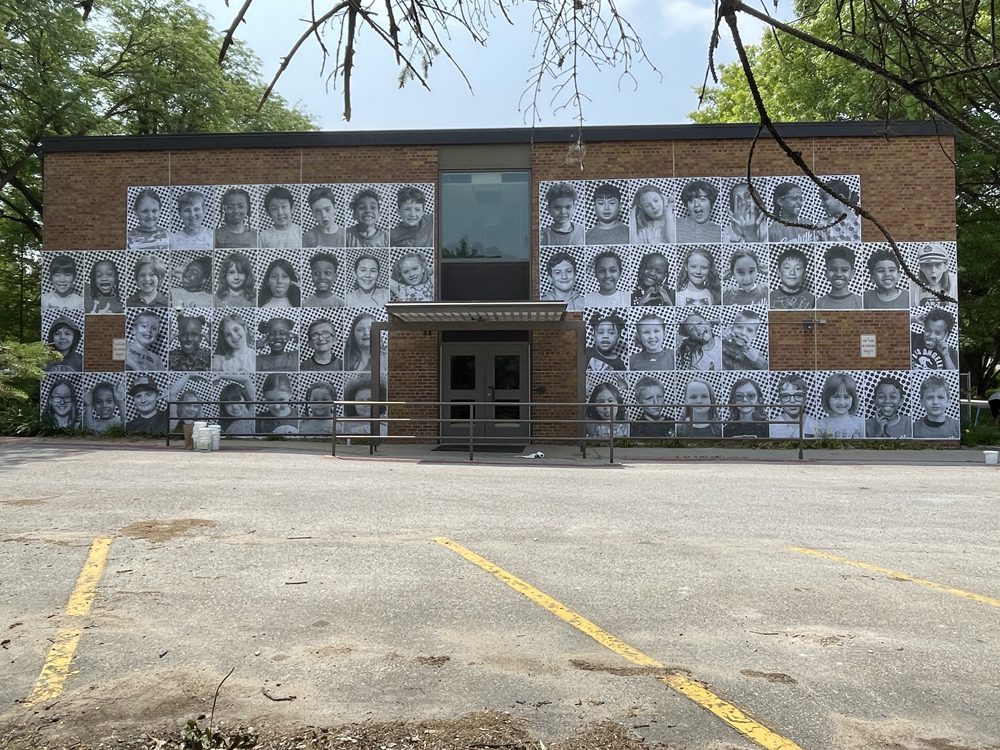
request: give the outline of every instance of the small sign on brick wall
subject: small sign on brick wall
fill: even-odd
[[[126,358],[126,338],[114,338],[112,344],[112,357],[113,361],[124,361]]]
[[[877,355],[877,338],[875,334],[862,334],[860,337],[860,357],[865,358],[875,358]]]

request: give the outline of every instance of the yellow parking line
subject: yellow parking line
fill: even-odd
[[[40,673],[26,702],[29,707],[61,695],[82,631],[79,627],[67,627],[59,630]],[[104,569],[112,541],[110,538],[97,538],[92,543],[87,559],[70,596],[65,613],[68,617],[83,617],[89,613],[96,593],[96,589]]]
[[[489,573],[508,586],[550,612],[555,616],[589,636],[608,649],[637,665],[659,669],[665,669],[663,664],[618,638],[528,583],[496,565],[460,544],[445,537],[435,537],[435,542],[452,551]],[[735,705],[726,701],[697,682],[677,673],[668,673],[657,677],[660,681],[703,708],[714,714],[744,736],[766,750],[803,750],[798,744],[777,734],[755,720]]]
[[[924,579],[912,576],[905,573],[813,549],[801,547],[789,547],[789,550],[798,553],[810,555],[847,564],[865,570],[882,574],[891,578],[915,583],[928,588],[996,607],[1000,607],[1000,599],[967,591]]]

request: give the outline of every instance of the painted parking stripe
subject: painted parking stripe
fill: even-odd
[[[910,582],[955,596],[1000,608],[1000,599],[964,590],[914,576],[887,568],[851,559],[814,549],[802,547],[789,547],[790,551],[813,556],[850,565],[865,570],[881,574],[893,579]]]
[[[663,664],[605,630],[533,586],[458,543],[445,537],[435,537],[435,542],[461,556],[570,625],[579,630],[613,652],[635,664],[646,667],[665,669]],[[676,673],[666,673],[657,677],[661,682],[721,719],[745,737],[766,750],[803,750],[798,744],[777,734],[758,722],[738,707],[717,695],[698,682]]]
[[[45,662],[29,696],[25,702],[29,707],[61,695],[65,681],[69,674],[72,661],[82,633],[82,626],[75,622],[73,627],[64,627],[59,630],[46,658]],[[104,570],[112,541],[110,538],[97,538],[92,543],[85,563],[68,601],[65,613],[70,618],[82,618],[89,613],[96,593],[96,589]]]

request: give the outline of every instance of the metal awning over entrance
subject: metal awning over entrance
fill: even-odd
[[[388,330],[423,330],[446,329],[486,330],[493,329],[538,329],[565,326],[565,302],[435,302],[431,303],[390,303],[385,306],[388,316]]]

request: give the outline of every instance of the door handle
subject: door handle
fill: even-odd
[[[495,401],[495,390],[494,386],[487,386],[486,391],[487,401]]]

